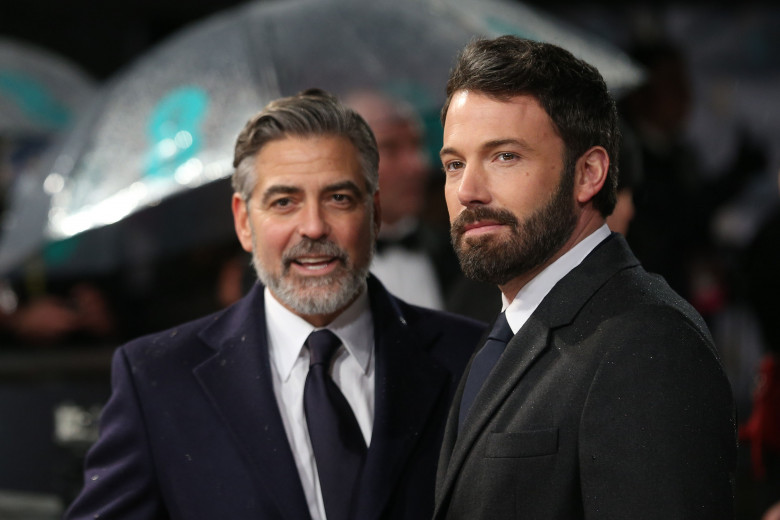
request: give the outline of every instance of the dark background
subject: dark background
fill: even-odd
[[[777,2],[751,2],[679,0],[675,2],[621,2],[609,0],[572,1],[554,0],[524,2],[622,46],[640,31],[662,33],[672,28],[689,55],[697,103],[692,119],[691,136],[702,151],[702,159],[714,170],[730,160],[727,152],[734,148],[735,128],[747,127],[771,145],[770,164],[761,193],[776,194],[780,147],[776,137],[780,131],[780,101],[777,38],[769,38],[766,47],[775,58],[757,58],[748,33],[741,33],[739,27],[760,27],[756,19],[780,20]],[[68,497],[80,483],[80,444],[60,445],[53,442],[53,411],[63,403],[94,404],[103,402],[108,394],[107,373],[88,375],[90,365],[106,368],[109,349],[83,353],[84,358],[75,358],[72,353],[51,352],[4,357],[0,362],[0,446],[0,490],[0,503],[3,489]],[[183,27],[245,2],[234,0],[110,0],[104,3],[93,0],[6,0],[0,12],[0,36],[35,45],[70,60],[98,83],[108,79],[145,52]],[[741,356],[739,368],[729,373],[738,398],[750,402],[759,348],[755,346],[752,360],[744,353],[757,341],[749,337],[752,325],[739,322],[741,315],[733,312],[725,323],[726,333],[712,327],[729,362],[729,333],[733,343],[732,351]],[[699,20],[696,33],[679,28],[693,19]],[[27,373],[12,362],[19,357],[31,371]],[[754,489],[741,490],[743,500],[751,500]],[[727,92],[730,111],[719,113]],[[23,446],[6,439],[24,437]],[[722,31],[724,21],[734,30]],[[742,514],[739,518],[751,519],[756,517]],[[70,375],[63,379],[60,374],[64,370]],[[763,66],[747,67],[758,62]]]
[[[0,16],[0,35],[19,39],[37,45],[68,58],[80,66],[95,79],[105,79],[151,46],[185,25],[227,8],[244,3],[237,0],[114,0],[103,2],[92,0],[6,0]],[[701,5],[731,8],[738,5],[744,7],[771,2],[751,2],[679,0],[675,2],[648,2],[647,6],[658,11],[669,5]],[[572,6],[583,6],[582,2],[553,0],[524,2],[554,14],[566,14]],[[585,4],[617,10],[625,9],[628,3],[615,0],[599,0]],[[644,3],[631,2],[630,8],[635,9]],[[577,19],[570,19],[575,25]]]

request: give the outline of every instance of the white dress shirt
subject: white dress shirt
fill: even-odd
[[[373,258],[370,270],[375,276],[381,280],[389,292],[409,303],[429,308],[440,310],[444,309],[444,302],[441,289],[433,262],[428,253],[421,249],[413,251],[400,245],[389,245],[381,251],[377,251]],[[388,239],[394,238],[399,239],[412,232],[417,228],[418,223],[415,219],[407,218],[395,224],[392,229],[383,223],[379,236]]]
[[[604,240],[611,234],[608,226],[604,224],[543,270],[522,288],[510,303],[502,293],[503,309],[510,327],[515,334],[519,331],[544,298],[561,279],[577,266]]]
[[[273,388],[284,426],[293,454],[311,515],[313,520],[325,520],[325,511],[314,456],[308,432],[303,405],[303,390],[309,367],[309,350],[303,347],[307,337],[316,328],[280,304],[266,287],[265,292],[265,309],[270,363],[273,376]],[[370,445],[374,414],[374,348],[373,321],[365,288],[359,297],[331,323],[326,328],[334,333],[344,343],[336,355],[331,374],[334,381],[341,390],[352,409],[368,446]]]

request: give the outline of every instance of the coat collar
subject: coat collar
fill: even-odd
[[[557,283],[524,325],[510,341],[490,376],[478,393],[472,406],[473,413],[458,434],[458,406],[452,407],[446,428],[436,495],[436,518],[451,491],[464,462],[485,427],[537,357],[549,347],[551,330],[571,323],[580,310],[597,290],[620,270],[640,265],[621,235],[614,233],[591,252],[582,263]],[[453,402],[460,402],[464,378]]]
[[[361,519],[380,518],[392,493],[396,489],[411,454],[419,442],[441,394],[449,382],[449,374],[428,355],[428,347],[437,337],[440,331],[433,331],[428,328],[413,328],[409,323],[398,300],[391,296],[376,278],[369,277],[369,291],[375,326],[376,364],[375,396],[376,404],[373,431],[354,516]]]
[[[200,333],[201,339],[215,350],[215,354],[195,368],[194,373],[215,409],[234,436],[236,442],[243,451],[263,489],[276,502],[280,517],[295,519],[310,519],[306,500],[273,391],[271,369],[266,343],[263,286],[255,285],[241,301],[221,314]]]
[[[216,318],[199,336],[215,350],[215,354],[195,369],[195,374],[211,401],[256,469],[255,473],[270,495],[276,498],[280,514],[286,518],[309,518],[306,502],[273,391],[269,358],[266,346],[263,287],[256,285],[245,298]],[[374,323],[376,368],[375,389],[375,415],[371,441],[355,508],[355,517],[363,519],[380,518],[393,492],[442,392],[449,382],[449,374],[428,355],[428,346],[437,339],[438,331],[411,327],[398,300],[391,296],[373,275],[367,282]]]

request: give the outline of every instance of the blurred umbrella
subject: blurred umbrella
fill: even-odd
[[[342,96],[359,88],[377,88],[405,97],[429,120],[437,121],[447,76],[458,50],[475,35],[492,36],[509,33],[557,43],[600,68],[612,89],[630,87],[639,81],[642,73],[620,52],[591,36],[586,36],[516,2],[493,0],[289,0],[246,4],[183,30],[120,73],[109,85],[92,118],[79,127],[32,189],[38,193],[18,193],[17,200],[38,200],[35,207],[22,202],[22,210],[46,214],[46,237],[23,223],[35,218],[12,218],[0,244],[0,272],[15,265],[35,248],[32,242],[70,237],[117,221],[173,195],[230,175],[234,139],[248,118],[274,98],[317,86]],[[175,230],[164,242],[169,246],[201,240],[199,223],[176,220]],[[105,252],[80,257],[77,264],[86,269],[100,258],[103,266]],[[51,196],[52,205],[38,205]]]
[[[78,68],[63,58],[22,42],[0,37],[0,135],[7,137],[47,134],[64,130],[86,104],[95,90],[92,80]]]

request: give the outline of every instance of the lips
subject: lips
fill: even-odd
[[[340,263],[346,266],[348,254],[336,244],[328,240],[312,240],[307,237],[303,237],[302,240],[293,246],[282,255],[282,261],[285,271],[294,268],[296,272],[304,274],[323,274],[332,270]]]
[[[321,271],[327,269],[330,265],[339,260],[337,257],[304,257],[302,258],[297,258],[292,260],[291,263],[296,265],[308,271],[316,272],[317,271]]]
[[[510,212],[502,208],[495,208],[478,207],[464,209],[452,223],[451,231],[453,239],[457,241],[460,237],[467,236],[475,236],[492,232],[506,226],[513,227],[517,227],[517,218]]]
[[[463,233],[468,234],[471,232],[477,233],[484,232],[506,225],[496,221],[490,220],[481,220],[467,224],[463,226]]]

